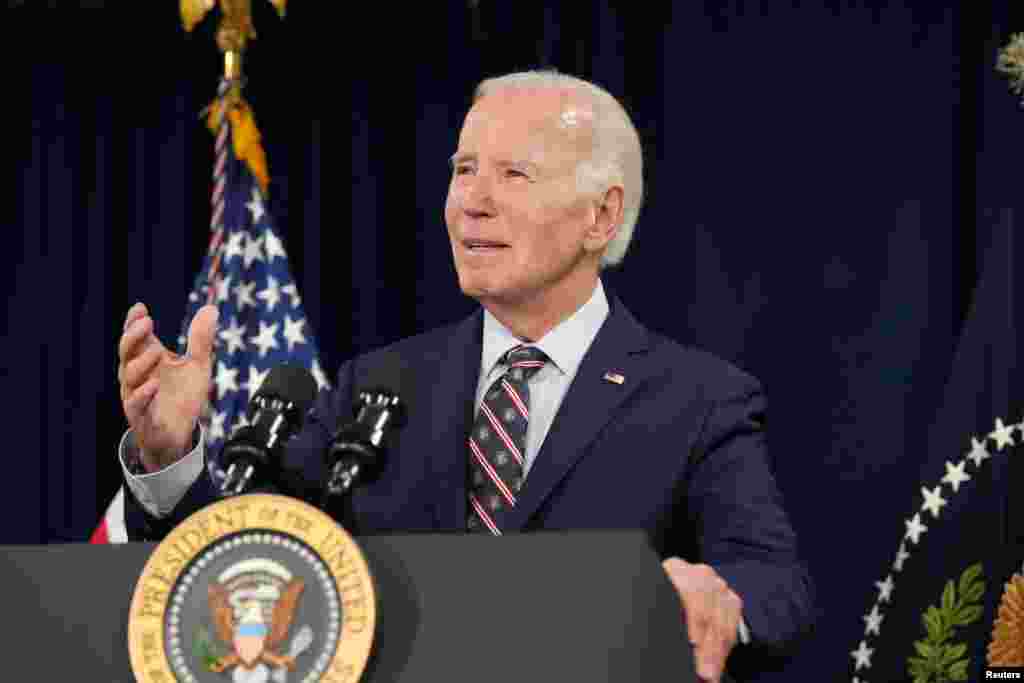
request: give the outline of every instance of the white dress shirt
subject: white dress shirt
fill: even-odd
[[[486,390],[507,371],[507,365],[497,363],[501,356],[510,349],[519,345],[536,347],[548,355],[548,363],[534,374],[527,382],[530,391],[529,414],[524,453],[524,478],[528,475],[562,401],[585,355],[609,313],[609,305],[602,285],[600,279],[589,300],[573,314],[535,342],[527,342],[517,337],[487,310],[484,314],[481,372],[476,393],[474,414],[478,413]]]
[[[126,482],[138,502],[154,517],[161,518],[167,516],[181,500],[201,474],[205,463],[204,451],[205,433],[200,424],[201,434],[197,445],[188,455],[158,472],[138,475],[132,473],[126,464],[136,458],[136,446],[134,442],[134,435],[130,429],[124,435],[119,446],[119,457]]]

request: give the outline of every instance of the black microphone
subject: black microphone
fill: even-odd
[[[285,442],[301,429],[306,414],[317,395],[317,384],[309,371],[300,366],[282,365],[272,369],[251,400],[246,411],[247,425],[236,430],[225,444],[221,453],[222,466],[226,468],[226,474],[220,489],[220,496],[240,495],[255,486],[276,483],[280,467],[281,451]]]
[[[361,391],[353,407],[354,420],[342,426],[329,443],[325,453],[328,476],[325,498],[345,494],[357,483],[369,482],[378,476],[384,465],[388,443],[388,437],[392,430],[401,429],[407,421],[407,411],[404,403],[397,394],[388,389],[376,388]]]

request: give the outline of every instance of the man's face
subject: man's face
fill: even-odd
[[[601,247],[585,236],[595,220],[594,201],[579,194],[576,184],[576,164],[588,154],[591,146],[589,110],[569,93],[547,89],[498,89],[479,100],[468,113],[459,140],[445,210],[445,217],[460,285],[464,293],[481,301],[514,306],[544,298],[579,298],[581,288],[594,286],[587,273],[596,273]]]

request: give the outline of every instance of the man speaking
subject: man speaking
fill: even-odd
[[[499,534],[544,529],[645,528],[680,596],[701,680],[719,681],[731,651],[770,655],[786,652],[811,627],[811,588],[764,449],[765,396],[757,380],[712,355],[680,345],[645,329],[601,282],[601,269],[622,260],[637,222],[643,195],[641,145],[629,115],[610,94],[588,82],[554,72],[527,72],[486,80],[478,86],[453,155],[445,215],[459,285],[483,307],[463,322],[414,337],[344,363],[332,391],[322,392],[302,431],[289,444],[282,465],[290,494],[310,499],[322,489],[325,475],[324,450],[341,421],[350,418],[354,393],[387,375],[410,406],[409,416],[378,479],[358,491],[341,521],[361,533],[425,530]],[[145,305],[130,308],[119,345],[121,399],[130,428],[119,448],[127,482],[126,521],[130,539],[158,540],[174,525],[218,495],[205,467],[204,434],[198,419],[210,388],[217,309],[204,306],[191,322],[186,355],[172,354],[156,337]]]

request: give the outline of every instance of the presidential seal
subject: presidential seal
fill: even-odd
[[[128,641],[132,670],[139,683],[351,683],[359,679],[369,657],[375,625],[375,592],[366,561],[353,539],[325,513],[297,499],[270,494],[250,494],[219,501],[197,512],[180,524],[155,548],[136,586],[129,613]]]

